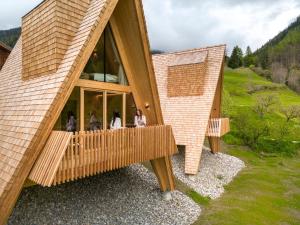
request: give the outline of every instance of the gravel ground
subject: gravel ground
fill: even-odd
[[[241,170],[246,166],[243,161],[235,157],[227,155],[222,153],[212,154],[208,148],[204,147],[202,153],[199,171],[199,173],[191,178],[190,178],[184,174],[184,155],[182,154],[175,155],[173,158],[173,167],[174,173],[177,178],[203,196],[207,196],[213,199],[219,198],[224,191],[224,186],[232,181],[232,180],[238,173]]]
[[[9,220],[8,225],[46,225],[51,224],[55,225],[66,224],[78,225],[115,224],[168,224],[172,225],[179,224],[190,224],[197,220],[201,211],[200,207],[185,195],[178,191],[172,193],[172,200],[168,201],[162,200],[162,196],[158,184],[154,175],[141,165],[134,165],[127,168],[74,182],[51,188],[44,188],[37,186],[25,189],[22,193],[12,215]]]

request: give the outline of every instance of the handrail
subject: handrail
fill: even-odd
[[[230,131],[230,125],[229,118],[214,118],[209,120],[207,129],[206,134],[206,136],[211,137],[221,137]]]
[[[116,130],[98,131],[90,131],[75,133],[70,142],[63,158],[56,172],[52,185],[60,184],[66,182],[109,171],[127,166],[131,164],[141,162],[175,154],[177,150],[176,144],[173,135],[171,126],[160,125],[162,126],[153,126],[142,128],[128,128]]]

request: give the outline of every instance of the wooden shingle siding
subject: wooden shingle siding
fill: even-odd
[[[51,133],[54,126],[79,79],[81,74],[110,19],[114,21],[110,27],[120,27],[117,45],[120,49],[120,40],[126,41],[120,51],[124,68],[129,65],[134,73],[129,73],[132,77],[132,91],[138,106],[142,108],[147,102],[150,107],[145,113],[150,124],[163,124],[161,110],[155,81],[143,14],[141,0],[85,0],[58,0],[51,4],[55,0],[46,0],[24,17],[23,22],[23,30],[25,30],[0,73],[0,210],[0,225],[5,224],[22,189],[24,183],[36,162],[43,168],[55,166],[58,164],[44,164],[38,161],[39,156],[43,155],[42,151],[48,139],[53,140]],[[174,190],[174,182],[170,156],[153,159],[150,157],[153,170],[157,176],[162,191]],[[58,141],[57,149],[51,148],[56,155],[58,150],[63,152],[69,133]],[[161,141],[161,131],[159,136],[152,143],[144,142],[145,147],[153,146]],[[83,170],[82,177],[94,171],[92,165]],[[120,162],[111,161],[108,165],[110,170]],[[61,165],[63,175],[68,161],[65,160],[66,164]],[[115,136],[108,140],[111,144],[117,140]],[[24,78],[24,65],[27,65],[27,73]],[[60,35],[59,41],[55,35],[51,36],[53,32]],[[136,43],[126,50],[128,43]],[[67,12],[72,7],[76,14]],[[50,11],[56,14],[55,18],[51,15]],[[38,39],[42,36],[50,40]],[[78,176],[78,171],[74,171],[74,176]],[[172,135],[169,140],[175,143]],[[71,23],[65,22],[70,17]],[[67,148],[67,155],[72,156]],[[33,55],[33,59],[25,59]],[[56,66],[56,72],[51,71]],[[123,63],[131,59],[130,63]],[[141,153],[147,155],[149,151]],[[68,18],[64,18],[67,13]],[[128,51],[128,55],[123,53]],[[47,33],[48,29],[52,30]],[[82,10],[86,6],[86,10]],[[47,50],[42,46],[46,46]],[[27,47],[28,51],[24,51]],[[56,60],[60,60],[58,64]]]
[[[72,41],[89,5],[89,1],[73,0],[64,1],[62,0],[46,0],[38,7],[25,16],[23,17],[22,26],[22,58],[23,74],[22,72],[23,79],[30,79],[56,72],[64,56]]]
[[[168,97],[193,96],[198,96],[203,94],[205,85],[206,69],[206,62],[201,63],[189,64],[182,65],[172,66],[168,66],[168,76],[167,85],[168,93]]]
[[[163,115],[165,124],[172,125],[175,138],[177,145],[186,145],[185,162],[185,172],[188,174],[197,174],[201,157],[202,149],[210,116],[219,78],[222,72],[222,65],[225,53],[225,45],[221,46],[217,46],[175,53],[155,55],[153,57],[156,78]],[[203,61],[203,56],[207,57],[206,74],[200,73],[198,76],[199,81],[205,85],[201,94],[193,96],[183,96],[177,93],[177,97],[168,97],[168,77],[169,67],[178,64],[188,64],[188,62],[199,63],[199,61]],[[178,79],[177,83],[173,79],[174,90],[180,86],[186,87],[189,84],[186,84],[184,79]],[[180,55],[184,55],[187,59],[181,59]],[[204,77],[199,76],[204,75]]]
[[[38,76],[34,79],[22,79],[22,37],[20,38],[0,73],[0,178],[0,225],[5,224],[21,189],[33,165],[51,132],[54,125],[85,65],[115,6],[117,1],[113,0],[92,0],[80,26],[74,37],[61,62],[56,73]],[[83,61],[83,54],[85,57]]]

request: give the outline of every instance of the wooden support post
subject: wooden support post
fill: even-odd
[[[80,131],[84,131],[84,89],[82,88],[80,88]]]
[[[104,91],[103,94],[103,130],[107,130],[107,91]]]
[[[126,93],[123,93],[122,98],[123,98],[122,103],[122,125],[125,129],[126,125]]]
[[[173,191],[175,188],[175,184],[174,180],[172,167],[171,160],[169,156],[161,158],[158,159],[152,160],[151,159],[151,164],[154,171],[156,175],[160,185],[161,191],[165,192],[166,191]]]
[[[208,137],[209,145],[210,143],[211,150],[213,153],[217,153],[220,152],[220,137]]]

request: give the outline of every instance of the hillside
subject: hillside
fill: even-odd
[[[225,136],[225,141],[230,144],[247,145],[256,150],[263,152],[274,152],[278,151],[290,154],[299,146],[292,146],[291,143],[298,143],[300,140],[300,118],[295,118],[288,121],[283,111],[293,106],[300,107],[300,95],[289,89],[286,85],[274,83],[258,75],[249,69],[240,68],[235,70],[229,69],[225,69],[224,83],[223,114],[231,118],[232,131],[229,135]],[[261,100],[270,95],[274,100],[272,107],[261,116],[256,110]]]
[[[14,46],[17,41],[19,37],[21,32],[21,28],[12,28],[14,29],[6,30],[0,30],[0,41],[4,42],[6,44],[11,47],[15,47]]]
[[[268,42],[254,53],[257,58],[258,65],[264,69],[270,70],[271,74],[271,78],[274,82],[287,84],[291,88],[299,93],[300,93],[300,16],[290,26],[281,32],[275,37]]]

